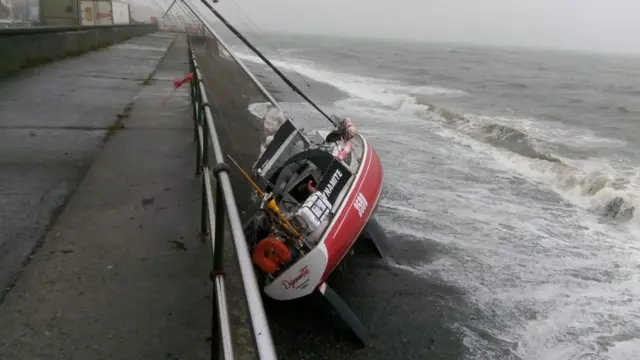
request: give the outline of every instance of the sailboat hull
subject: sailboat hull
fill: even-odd
[[[349,252],[375,211],[379,200],[383,183],[383,168],[379,157],[373,148],[362,138],[365,147],[358,171],[354,180],[345,194],[343,202],[336,212],[323,237],[317,246],[285,271],[278,275],[275,279],[265,286],[265,293],[270,297],[277,300],[291,300],[309,295],[330,276],[333,271]]]

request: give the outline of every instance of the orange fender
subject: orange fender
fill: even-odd
[[[254,250],[252,256],[254,263],[263,271],[267,273],[272,274],[279,270],[280,266],[292,260],[292,256],[291,253],[287,246],[275,236],[271,235],[260,241]]]

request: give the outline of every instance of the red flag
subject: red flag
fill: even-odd
[[[174,83],[174,88],[176,89],[182,86],[185,82],[192,81],[193,79],[193,72],[189,72],[183,79],[175,80],[174,79],[173,85]]]
[[[163,105],[173,94],[178,88],[182,86],[185,82],[192,81],[194,76],[193,72],[189,72],[184,78],[176,80],[173,81],[174,89],[162,102]]]

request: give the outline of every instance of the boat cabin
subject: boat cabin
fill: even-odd
[[[267,192],[272,192],[279,207],[302,229],[314,240],[318,239],[331,218],[330,214],[336,211],[349,187],[359,166],[363,145],[359,137],[352,139],[354,149],[342,161],[335,156],[340,145],[338,141],[327,141],[334,133],[315,131],[310,138],[291,121],[287,120],[276,132],[254,166],[254,174]],[[316,237],[309,234],[316,233]]]

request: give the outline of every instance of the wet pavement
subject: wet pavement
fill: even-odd
[[[211,245],[198,238],[201,180],[195,173],[196,148],[193,138],[193,121],[188,87],[184,86],[168,97],[173,88],[172,80],[184,76],[188,70],[186,41],[179,38],[158,66],[151,82],[137,93],[130,115],[122,121],[124,127],[114,133],[96,158],[87,174],[46,237],[45,241],[0,307],[0,360],[26,359],[39,360],[62,359],[210,359],[210,350],[212,286],[208,276],[211,268]],[[72,142],[77,151],[79,142]]]
[[[145,85],[176,36],[156,33],[124,42],[95,52],[30,69],[13,76],[0,80],[0,290],[0,302],[19,273],[41,241],[50,223],[75,189],[102,145],[104,137],[116,120],[126,118],[130,105]]]

